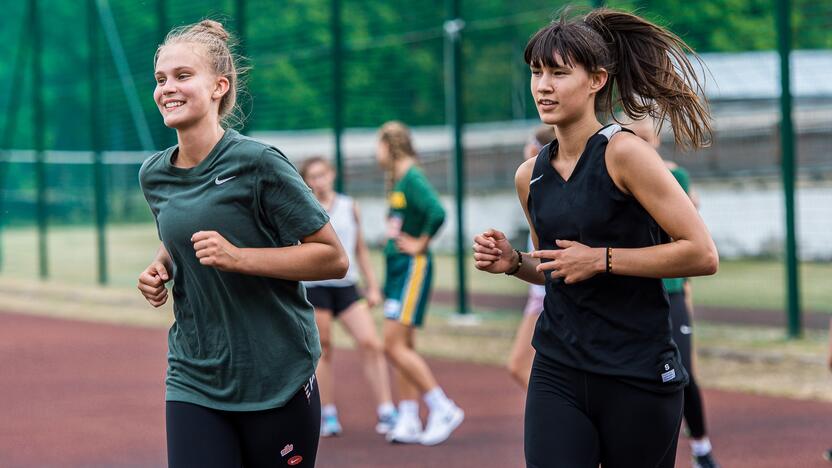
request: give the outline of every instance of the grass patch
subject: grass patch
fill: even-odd
[[[785,277],[782,262],[763,260],[728,260],[722,262],[719,273],[712,277],[694,279],[695,303],[715,307],[730,307],[782,310],[785,302]],[[95,233],[93,227],[55,227],[49,230],[48,242],[50,278],[64,283],[94,285],[97,279],[97,258]],[[139,275],[153,257],[159,244],[155,228],[152,224],[110,225],[107,230],[108,268],[111,287],[133,287]],[[34,228],[5,229],[2,233],[3,274],[14,278],[33,279],[38,277],[37,237]],[[800,267],[803,307],[808,310],[832,313],[832,263],[803,263]],[[491,275],[477,271],[470,256],[466,261],[468,283],[471,293],[484,292],[493,294],[526,295],[527,285],[515,279],[499,275]],[[458,286],[455,258],[449,255],[437,254],[434,284],[435,289],[456,290]],[[383,268],[381,252],[373,251],[372,258],[375,270],[381,275]]]

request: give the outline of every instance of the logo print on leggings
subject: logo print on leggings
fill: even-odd
[[[307,400],[308,404],[311,404],[311,396],[314,388],[315,376],[313,375],[303,387]]]
[[[676,376],[675,368],[674,370],[669,364],[665,364],[664,366],[665,372],[661,374],[661,378],[663,383],[665,383],[673,380]]]
[[[287,463],[290,466],[295,466],[301,463],[303,459],[301,456],[297,455],[288,460]]]
[[[287,444],[281,451],[280,453],[281,457],[285,457],[288,454],[292,452],[294,448],[293,445],[294,444]]]

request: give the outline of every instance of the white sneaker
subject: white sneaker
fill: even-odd
[[[392,431],[396,424],[397,419],[397,414],[394,410],[394,412],[387,414],[383,416],[379,416],[375,429],[376,433],[381,435],[385,435],[391,431]]]
[[[451,433],[464,421],[464,411],[454,404],[452,402],[450,407],[443,410],[439,410],[430,412],[427,425],[422,435],[420,442],[422,445],[431,446],[439,444],[447,440]]]
[[[422,427],[421,422],[418,418],[410,417],[404,417],[401,413],[399,416],[393,429],[386,434],[386,441],[393,443],[421,443]]]
[[[321,437],[331,437],[340,435],[342,431],[342,428],[338,420],[337,415],[332,415],[330,416],[324,416],[321,421],[320,434]]]

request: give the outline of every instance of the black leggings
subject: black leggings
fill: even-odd
[[[166,401],[166,413],[168,464],[169,468],[231,468],[288,467],[314,467],[318,447],[320,424],[320,403],[317,385],[313,378],[283,407],[261,411],[222,411],[184,402]]]
[[[670,302],[670,310],[673,338],[679,349],[684,367],[688,370],[689,378],[689,384],[685,387],[684,408],[684,418],[692,438],[699,439],[706,435],[706,429],[702,397],[694,376],[692,364],[692,329],[690,321],[690,315],[686,305],[684,292],[669,294]]]
[[[597,468],[599,463],[605,468],[673,468],[681,419],[683,391],[664,394],[649,392],[611,377],[579,371],[554,362],[537,353],[532,368],[525,409],[525,454],[527,468]]]

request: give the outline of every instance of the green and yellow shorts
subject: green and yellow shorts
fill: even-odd
[[[386,299],[384,305],[384,315],[386,319],[395,320],[405,325],[418,327],[422,325],[429,301],[432,279],[433,263],[431,253],[414,256],[400,254],[386,257],[386,273],[384,291]]]

